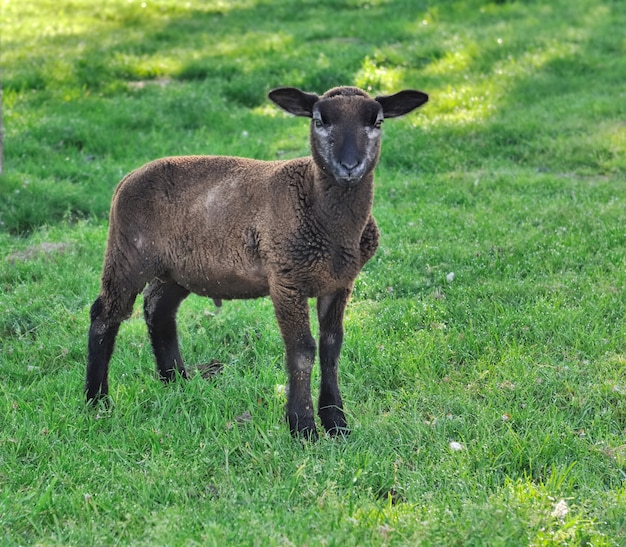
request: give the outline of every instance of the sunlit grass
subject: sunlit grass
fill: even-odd
[[[397,67],[390,68],[382,66],[378,66],[375,61],[368,57],[366,57],[363,62],[360,70],[355,76],[355,85],[369,91],[375,89],[384,94],[391,93],[400,88],[403,72],[401,68]]]

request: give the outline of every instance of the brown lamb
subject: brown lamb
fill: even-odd
[[[317,437],[310,383],[317,345],[310,332],[308,298],[317,297],[321,383],[317,410],[323,426],[332,435],[348,432],[338,381],[338,361],[343,339],[343,313],[358,273],[377,250],[379,234],[372,212],[375,167],[379,158],[382,119],[402,116],[427,102],[427,95],[414,89],[374,98],[356,87],[337,87],[320,96],[293,88],[277,88],[268,97],[288,113],[311,118],[310,145],[313,156],[283,161],[261,161],[236,157],[206,156],[169,157],[153,161],[125,176],[113,196],[100,293],[91,309],[85,393],[90,402],[107,397],[109,364],[120,323],[130,316],[137,295],[144,290],[144,313],[160,377],[166,382],[178,376],[187,377],[177,340],[176,315],[179,305],[191,292],[214,299],[218,305],[224,300],[270,296],[286,350],[286,364],[289,378],[286,414],[292,434],[312,438]]]

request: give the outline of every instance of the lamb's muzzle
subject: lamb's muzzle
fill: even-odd
[[[85,394],[90,402],[108,396],[108,368],[120,323],[130,315],[138,292],[144,291],[144,312],[159,374],[164,381],[187,375],[178,345],[176,322],[177,307],[192,292],[217,301],[270,296],[285,345],[289,386],[287,417],[292,433],[312,438],[317,436],[310,387],[316,344],[310,332],[308,298],[317,298],[321,376],[318,411],[323,427],[332,435],[348,431],[338,384],[338,360],[342,345],[344,311],[358,273],[375,252],[380,234],[371,213],[373,197],[373,172],[379,156],[382,120],[403,115],[426,103],[428,96],[412,89],[374,99],[356,87],[338,87],[320,96],[293,88],[279,88],[269,92],[270,99],[291,114],[311,118],[310,138],[312,157],[270,162],[222,156],[167,157],[147,164],[123,178],[113,197],[100,294],[91,309]]]

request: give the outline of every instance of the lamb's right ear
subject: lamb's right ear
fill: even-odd
[[[296,88],[290,87],[281,87],[270,91],[268,97],[279,107],[292,114],[298,116],[312,117],[312,113],[313,105],[319,100],[319,96],[314,93],[304,92]]]

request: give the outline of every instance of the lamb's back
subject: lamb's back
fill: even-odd
[[[297,231],[299,210],[295,204],[293,186],[301,184],[309,159],[272,162],[225,156],[183,156],[155,160],[136,170],[123,179],[115,193],[111,212],[109,244],[123,249],[131,262],[138,260],[157,265],[157,275],[170,277],[193,292],[222,299],[258,297],[268,294],[268,269],[277,262],[275,257],[285,246],[285,240]]]

